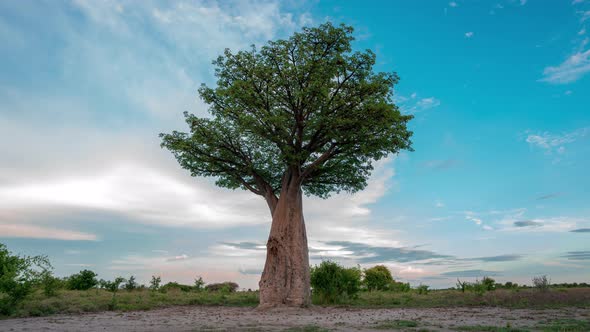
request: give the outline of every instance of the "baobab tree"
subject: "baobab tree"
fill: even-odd
[[[374,72],[375,54],[369,50],[362,52],[352,50],[353,28],[345,25],[336,26],[326,23],[316,27],[303,29],[285,40],[270,41],[258,50],[253,46],[250,50],[234,52],[227,50],[213,62],[217,81],[216,87],[200,86],[199,95],[209,106],[210,117],[200,117],[184,112],[191,133],[177,132],[160,134],[163,146],[172,152],[182,167],[190,171],[192,176],[215,176],[217,185],[223,188],[248,190],[266,200],[272,219],[265,264],[259,285],[261,307],[310,305],[310,274],[307,239],[303,213],[302,194],[328,198],[331,193],[359,191],[365,188],[375,161],[404,149],[411,150],[411,133],[406,126],[412,115],[402,115],[393,101],[393,87],[399,80],[395,72]]]

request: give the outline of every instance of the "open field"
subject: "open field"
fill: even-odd
[[[442,331],[451,330],[474,331],[590,331],[590,288],[558,288],[543,292],[532,289],[504,290],[500,289],[480,294],[455,290],[435,290],[425,294],[419,294],[414,290],[403,293],[383,291],[361,292],[357,298],[340,304],[326,307],[317,305],[310,309],[279,309],[261,312],[254,309],[258,302],[258,292],[199,292],[174,289],[163,292],[146,290],[118,291],[114,302],[111,293],[100,289],[81,291],[61,290],[54,296],[48,297],[38,290],[21,304],[13,316],[0,321],[0,331],[34,331],[38,330],[69,331],[83,330],[88,331],[120,330],[137,331],[191,331],[218,330],[273,331],[277,330],[306,331],[401,330]]]
[[[363,309],[357,308],[336,308],[314,307],[310,309],[276,309],[262,312],[250,307],[179,306],[146,311],[92,313],[79,315],[59,315],[51,317],[21,318],[0,321],[0,330],[5,331],[148,331],[374,331],[392,330],[425,331],[587,331],[590,327],[590,311],[582,308],[536,309],[513,309],[494,307],[418,308]]]
[[[258,305],[258,293],[254,291],[232,292],[182,291],[178,289],[173,289],[166,292],[152,291],[146,289],[129,291],[120,290],[113,301],[112,293],[101,289],[91,289],[85,291],[59,290],[55,296],[47,297],[40,291],[35,292],[19,305],[12,317],[48,316],[48,315],[89,313],[105,311],[125,311],[148,310],[176,306],[198,305],[213,306],[254,307]],[[559,288],[544,292],[540,292],[533,289],[504,290],[500,289],[480,294],[455,290],[434,290],[424,294],[419,294],[414,290],[404,293],[385,291],[361,292],[357,299],[340,302],[332,307],[363,308],[423,308],[468,307],[497,307],[527,309],[548,309],[574,307],[590,309],[590,288]]]

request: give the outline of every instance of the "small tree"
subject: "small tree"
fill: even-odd
[[[491,291],[495,290],[496,286],[495,284],[495,280],[489,277],[484,277],[481,282],[486,291]]]
[[[465,291],[468,287],[469,286],[468,282],[464,281],[459,281],[461,280],[457,279],[456,287],[462,291],[460,292],[465,292]]]
[[[352,52],[353,28],[345,25],[337,27],[327,22],[317,27],[304,29],[285,40],[272,41],[258,50],[254,46],[251,50],[234,53],[228,50],[214,61],[217,84],[213,88],[203,85],[199,90],[200,97],[210,106],[211,118],[185,114],[190,133],[176,132],[161,134],[162,145],[173,153],[180,165],[190,171],[191,175],[216,177],[218,187],[248,190],[266,200],[272,220],[267,245],[267,258],[260,282],[260,303],[264,308],[279,305],[306,306],[310,304],[310,271],[306,229],[303,214],[303,194],[328,198],[332,192],[356,192],[365,188],[375,161],[403,150],[411,150],[411,133],[406,126],[413,116],[402,114],[393,101],[393,88],[399,77],[393,72],[374,72],[376,57],[372,51]]]
[[[205,283],[201,276],[199,276],[195,279],[194,286],[195,290],[198,291],[202,291],[204,288]]]
[[[127,291],[131,291],[137,289],[138,285],[136,281],[135,282],[135,277],[132,275],[127,281],[124,286],[124,287]]]
[[[376,290],[385,290],[389,288],[390,284],[394,281],[390,271],[386,266],[382,265],[378,265],[364,270],[364,278],[363,282],[369,291]]]
[[[87,290],[92,288],[98,285],[98,280],[96,279],[97,275],[96,273],[90,270],[85,269],[76,274],[71,275],[68,279],[67,285],[69,290]]]
[[[150,282],[150,287],[149,285],[150,290],[155,291],[159,289],[160,287],[161,281],[161,277],[159,276],[152,276],[152,278]]]
[[[103,288],[112,293],[111,303],[109,305],[109,309],[112,310],[116,309],[117,304],[116,301],[116,295],[123,282],[125,282],[125,279],[121,277],[116,277],[113,281],[109,281],[101,279],[99,283],[101,288]]]
[[[550,281],[545,274],[541,276],[533,277],[532,282],[533,282],[533,286],[538,290],[542,292],[545,292],[549,290],[550,285]]]

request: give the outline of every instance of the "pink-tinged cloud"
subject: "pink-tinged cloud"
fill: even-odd
[[[53,239],[71,241],[97,241],[97,236],[93,234],[61,229],[49,228],[35,225],[17,224],[0,224],[0,237],[22,238]]]

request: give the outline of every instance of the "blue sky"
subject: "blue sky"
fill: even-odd
[[[268,0],[236,1],[71,1],[0,1],[0,162],[0,241],[19,254],[48,254],[58,275],[64,276],[88,267],[104,278],[134,275],[144,282],[152,275],[161,275],[164,281],[191,282],[198,274],[209,282],[232,280],[247,288],[255,288],[263,265],[270,220],[264,200],[248,193],[215,188],[211,179],[191,178],[159,144],[158,133],[184,129],[183,110],[205,116],[207,107],[197,98],[196,89],[202,83],[214,84],[212,60],[227,47],[236,50],[288,35],[304,26],[330,21],[355,26],[355,49],[372,49],[378,55],[377,71],[396,71],[401,78],[394,97],[404,112],[416,115],[411,124],[415,151],[380,160],[366,190],[355,195],[339,194],[327,200],[308,198],[304,203],[312,265],[329,258],[348,266],[386,264],[398,279],[440,287],[453,285],[457,277],[470,280],[487,275],[502,281],[529,283],[532,276],[546,274],[555,282],[590,281],[590,176],[590,43],[590,1],[513,1],[391,1],[373,2],[333,1],[283,2]]]

